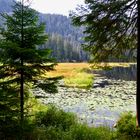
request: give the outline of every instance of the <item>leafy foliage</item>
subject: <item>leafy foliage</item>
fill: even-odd
[[[40,112],[38,113],[36,118],[38,119],[36,121],[39,126],[41,126],[43,124],[47,127],[53,126],[54,127],[59,128],[65,131],[69,129],[70,129],[71,125],[74,125],[76,123],[76,119],[74,115],[71,113],[67,113],[62,110],[57,109],[55,106],[50,106],[49,105],[48,110],[47,112]]]
[[[131,140],[135,139],[137,140],[140,136],[140,129],[138,128],[136,128],[136,119],[131,112],[125,112],[127,113],[123,113],[117,123],[116,130],[117,128],[117,137],[119,137],[121,139],[125,138],[126,139],[133,139]]]
[[[139,128],[135,128],[135,117],[130,113],[126,113],[122,115],[118,121],[118,123],[116,129],[116,130],[108,128],[110,127],[105,126],[93,127],[95,126],[90,127],[85,124],[80,124],[77,119],[76,116],[71,113],[67,113],[53,106],[48,106],[44,111],[44,107],[41,109],[40,107],[40,111],[36,112],[37,114],[33,117],[36,117],[34,119],[30,119],[24,120],[23,131],[23,139],[36,140],[40,139],[43,140],[63,140],[101,140],[103,139],[108,140],[112,140],[116,139],[121,140],[139,140]],[[0,133],[0,138],[3,139],[20,139],[19,136],[19,125],[18,121],[15,125],[13,124],[15,123],[11,122],[14,127],[10,126],[9,127],[5,133],[5,135],[2,134],[4,133]]]
[[[37,113],[35,122],[37,123],[38,129],[35,129],[34,135],[35,133],[35,138],[41,139],[56,140],[78,140],[101,140],[103,139],[108,140],[112,138],[113,137],[112,132],[108,127],[89,127],[85,124],[80,124],[75,116],[71,113],[67,113],[62,110],[55,108],[57,107],[51,106],[50,105],[47,112],[41,112]],[[41,133],[40,131],[41,129]]]
[[[83,44],[83,47],[93,55],[93,60],[96,61],[105,61],[105,59],[112,58],[121,57],[125,58],[124,57],[126,53],[128,58],[128,55],[136,57],[137,37],[137,19],[138,15],[137,4],[138,0],[126,0],[122,1],[118,0],[110,0],[106,1],[94,0],[85,0],[85,6],[81,6],[77,8],[77,12],[72,12],[71,15],[74,24],[78,26],[85,26],[85,30],[84,32],[86,36],[85,39],[86,44]]]

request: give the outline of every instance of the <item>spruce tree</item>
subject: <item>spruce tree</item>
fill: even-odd
[[[46,42],[48,37],[45,32],[45,26],[43,23],[39,23],[38,18],[38,13],[34,10],[29,7],[29,4],[24,5],[24,0],[20,2],[15,2],[12,14],[7,14],[5,13],[1,14],[4,22],[4,27],[0,27],[0,94],[0,108],[4,110],[0,110],[0,121],[4,123],[6,118],[9,116],[15,120],[19,115],[21,127],[24,119],[24,101],[28,94],[29,90],[29,83],[34,88],[38,87],[51,92],[56,92],[56,78],[47,78],[43,75],[48,71],[53,70],[55,63],[49,57],[50,50],[46,49],[40,49],[39,45],[40,46]],[[13,114],[15,111],[16,115],[14,116],[9,113]]]

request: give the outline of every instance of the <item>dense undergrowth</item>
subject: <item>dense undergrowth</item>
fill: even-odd
[[[126,113],[123,114],[118,121],[117,124],[116,128],[110,128],[106,126],[92,127],[87,126],[86,124],[82,124],[80,123],[75,115],[71,113],[67,113],[51,105],[46,107],[46,109],[45,110],[44,106],[38,106],[39,111],[35,111],[35,115],[31,117],[26,117],[24,121],[23,128],[22,136],[23,140],[139,140],[140,138],[140,129],[136,128],[135,119],[135,117],[130,112]],[[0,139],[3,140],[19,140],[21,139],[20,132],[20,123],[16,120],[12,122],[7,122],[7,124],[5,128],[0,127]]]

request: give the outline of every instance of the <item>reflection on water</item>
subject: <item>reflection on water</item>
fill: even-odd
[[[137,65],[135,64],[131,64],[130,67],[114,67],[110,70],[100,70],[94,71],[94,73],[99,74],[102,76],[105,76],[110,79],[114,79],[118,80],[121,79],[119,80],[132,81],[136,81],[137,79]]]

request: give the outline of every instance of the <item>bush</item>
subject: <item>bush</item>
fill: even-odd
[[[107,127],[90,127],[85,124],[79,124],[76,117],[71,113],[67,113],[62,110],[60,110],[53,106],[50,106],[46,112],[39,112],[36,116],[36,122],[39,129],[36,130],[35,134],[37,134],[36,139],[38,136],[38,139],[55,140],[104,140],[111,140],[112,136],[112,134],[111,130]],[[39,132],[42,128],[43,132]]]
[[[136,117],[133,116],[131,112],[125,112],[127,113],[123,113],[117,123],[116,129],[117,131],[116,130],[117,137],[123,140],[135,140],[133,139],[137,140],[140,139],[140,128],[137,128],[136,125]]]
[[[71,136],[71,135],[70,131],[64,131],[61,129],[56,127],[50,126],[51,127],[47,127],[46,134],[46,139],[49,140],[73,140]]]
[[[36,114],[35,119],[35,120],[27,118],[24,120],[23,129],[23,140],[139,140],[140,138],[140,128],[136,128],[136,117],[133,116],[131,112],[126,113],[122,114],[120,118],[117,123],[116,130],[112,130],[108,127],[106,126],[94,127],[90,127],[86,124],[80,124],[74,114],[70,113],[67,113],[53,106],[47,106],[47,111],[45,110]],[[0,139],[12,139],[10,140],[20,139],[20,123],[16,122],[12,122],[7,129],[7,133],[1,129],[0,134]]]
[[[21,138],[21,136],[23,140],[34,140],[32,139],[31,139],[33,130],[34,130],[36,126],[32,122],[27,119],[25,119],[23,123],[22,130],[22,135],[21,134],[21,126],[19,121],[11,122],[7,120],[7,123],[9,123],[9,125],[6,124],[6,125],[5,129],[3,126],[3,130],[5,131],[1,131],[0,129],[0,140],[20,140]]]
[[[111,131],[108,127],[90,127],[85,124],[78,124],[76,125],[72,128],[71,129],[72,140],[111,140],[112,136],[112,132]]]
[[[76,116],[71,113],[67,113],[62,110],[60,110],[53,106],[50,106],[46,112],[41,112],[37,113],[36,118],[36,122],[38,126],[45,125],[47,127],[54,126],[52,127],[60,128],[65,131],[69,129],[70,129],[71,126],[75,124],[76,124],[77,121]]]

